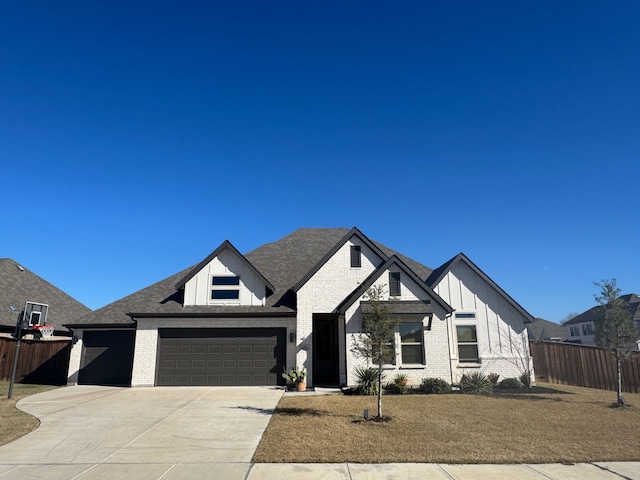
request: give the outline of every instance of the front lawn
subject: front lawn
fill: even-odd
[[[24,397],[49,390],[58,387],[47,385],[14,384],[11,401],[7,399],[9,382],[3,380],[0,384],[0,446],[11,442],[27,434],[39,426],[39,419],[17,409],[16,406],[17,401]]]
[[[445,463],[538,463],[640,460],[640,394],[624,394],[630,408],[609,408],[616,401],[615,392],[539,383],[536,392],[503,393],[486,396],[465,395],[457,393],[445,395],[386,395],[383,399],[383,414],[392,418],[387,424],[362,420],[363,409],[376,414],[376,397],[334,395],[324,396],[286,396],[281,400],[253,458],[254,462],[340,463],[345,462],[368,463],[409,462]]]

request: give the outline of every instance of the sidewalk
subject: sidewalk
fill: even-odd
[[[246,480],[264,480],[276,478],[280,480],[315,480],[319,479],[354,480],[393,480],[397,479],[410,480],[426,479],[433,480],[493,480],[498,479],[521,480],[640,480],[640,462],[605,462],[601,463],[585,463],[572,465],[552,464],[502,465],[462,465],[440,464],[418,464],[414,463],[398,464],[252,464]]]

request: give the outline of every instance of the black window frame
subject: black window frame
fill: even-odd
[[[352,245],[350,248],[350,264],[351,268],[359,268],[362,266],[361,261],[361,246],[359,245]]]
[[[393,297],[397,297],[401,296],[401,276],[400,272],[389,272],[389,296]]]

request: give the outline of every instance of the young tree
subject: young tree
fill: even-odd
[[[363,315],[362,333],[355,337],[353,343],[351,351],[358,356],[377,366],[378,372],[378,404],[377,419],[382,420],[382,365],[391,362],[395,353],[394,340],[395,325],[390,317],[389,311],[383,301],[385,294],[385,285],[380,285],[369,288],[363,297],[370,302],[371,311]]]
[[[617,378],[617,406],[625,405],[622,395],[622,381],[621,368],[622,360],[630,354],[639,338],[638,332],[634,327],[631,313],[628,306],[620,297],[620,289],[616,287],[616,278],[593,283],[601,289],[600,293],[594,296],[599,305],[595,322],[595,342],[599,347],[611,350],[615,354]]]

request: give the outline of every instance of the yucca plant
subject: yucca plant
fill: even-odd
[[[462,393],[475,394],[486,394],[491,392],[493,388],[492,382],[483,374],[479,372],[476,372],[468,375],[464,374],[462,377],[460,383],[460,389]]]
[[[378,370],[374,368],[357,366],[354,371],[357,381],[358,393],[362,395],[378,395],[379,375]]]

